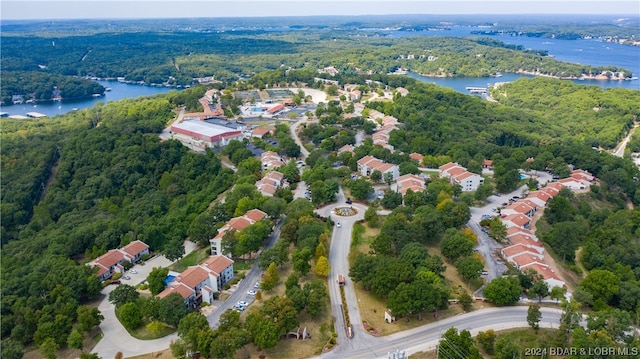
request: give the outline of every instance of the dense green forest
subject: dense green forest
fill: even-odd
[[[640,92],[622,89],[603,89],[597,86],[582,86],[570,82],[540,78],[522,79],[493,88],[491,92],[492,96],[501,103],[513,107],[521,108],[530,110],[545,120],[550,129],[561,136],[565,133],[595,147],[612,148],[622,139],[638,120],[640,115]]]
[[[90,97],[95,94],[103,94],[105,90],[103,86],[93,81],[43,72],[31,71],[3,71],[2,76],[2,88],[0,94],[2,101],[6,104],[12,104],[12,95],[22,95],[24,101],[31,100],[50,100],[56,97],[67,99]]]
[[[100,283],[89,268],[80,264],[107,250],[127,243],[135,238],[145,241],[154,250],[161,250],[170,243],[183,241],[191,221],[208,206],[213,199],[233,183],[233,172],[222,168],[220,161],[212,152],[202,155],[191,153],[176,141],[160,142],[157,134],[174,115],[171,110],[175,105],[163,98],[121,101],[43,121],[17,121],[3,118],[2,149],[2,335],[26,344],[35,341],[39,345],[50,335],[65,344],[72,323],[76,320],[76,307],[99,293]],[[48,325],[55,318],[61,322],[52,333]],[[24,150],[25,143],[31,143],[28,152]]]

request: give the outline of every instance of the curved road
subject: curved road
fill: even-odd
[[[441,336],[448,328],[455,327],[461,330],[469,330],[474,337],[480,331],[485,331],[489,329],[500,330],[521,327],[529,327],[526,319],[528,306],[517,306],[515,307],[491,308],[451,317],[423,326],[384,337],[372,337],[368,341],[372,343],[366,347],[345,351],[340,351],[341,343],[331,352],[320,355],[316,358],[328,359],[333,358],[345,358],[348,354],[348,358],[388,358],[388,353],[398,350],[411,354],[421,351],[428,351],[435,350]],[[558,328],[562,311],[557,309],[541,307],[542,318],[539,324],[541,328]]]

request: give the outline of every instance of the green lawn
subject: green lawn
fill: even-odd
[[[169,266],[169,270],[178,272],[182,272],[190,266],[194,266],[200,263],[209,256],[209,248],[205,246],[205,248],[193,251],[181,259]]]

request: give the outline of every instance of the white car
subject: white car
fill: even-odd
[[[340,228],[341,227],[341,223],[339,222],[337,222],[336,225],[337,228]]]
[[[126,280],[130,280],[131,279],[130,276],[126,275],[122,277],[122,278]]]
[[[260,282],[259,281],[254,284],[254,288],[258,289],[259,287],[260,289]]]
[[[254,290],[250,290],[246,293],[251,296],[255,296],[256,295],[256,291]]]
[[[137,274],[138,273],[137,270],[133,269],[132,268],[129,272],[132,274]]]
[[[237,303],[237,307],[246,307],[250,304],[248,302],[244,301],[240,301]]]

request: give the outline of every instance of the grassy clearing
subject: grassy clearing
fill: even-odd
[[[208,257],[210,248],[206,247],[205,248],[193,251],[176,262],[169,266],[169,270],[178,272],[182,272],[190,266],[194,266],[200,263]]]
[[[481,286],[483,280],[481,279],[476,280],[469,283],[462,278],[458,273],[454,265],[445,261],[446,269],[444,274],[445,280],[445,284],[454,290],[454,291],[465,290],[470,294],[471,294]],[[428,249],[430,255],[437,255],[444,259],[438,246],[429,246]]]
[[[439,318],[434,318],[434,313],[422,313],[422,320],[418,320],[418,315],[409,316],[407,322],[407,318],[398,318],[397,322],[389,323],[384,322],[384,312],[386,309],[386,301],[373,295],[369,292],[364,290],[356,285],[355,290],[358,301],[361,316],[363,321],[367,321],[370,325],[379,330],[382,335],[387,335],[428,324],[444,318],[456,315],[463,312],[461,306],[457,305],[451,305],[448,309],[439,311]]]
[[[249,270],[255,261],[255,259],[235,259],[233,264],[234,270],[239,271],[245,271]]]
[[[358,254],[365,254],[369,253],[370,249],[370,245],[373,240],[380,232],[380,228],[372,228],[367,225],[356,223],[354,226],[353,236],[352,238],[351,247],[348,258],[350,265],[352,264]]]

